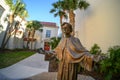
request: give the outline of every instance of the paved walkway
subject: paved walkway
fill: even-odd
[[[33,55],[15,64],[11,66],[6,68],[0,69],[0,80],[7,80],[5,79],[10,80],[17,80],[26,78],[39,74],[43,72],[48,72],[48,68],[49,62],[48,61],[44,61],[44,55],[36,53],[36,54]]]
[[[43,72],[43,73],[30,77],[24,80],[58,80],[56,79],[57,77],[57,72]],[[80,75],[78,75],[77,80],[96,80],[90,76]]]
[[[56,80],[57,74],[56,72],[48,72],[48,67],[49,63],[48,61],[44,61],[44,56],[43,54],[39,54],[37,53],[33,55],[13,65],[6,68],[0,69],[0,80]],[[79,75],[78,76],[78,80],[94,80],[93,78],[89,76]]]

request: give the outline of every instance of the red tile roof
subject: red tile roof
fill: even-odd
[[[59,27],[55,24],[57,23],[51,22],[40,22],[43,26],[50,27]]]

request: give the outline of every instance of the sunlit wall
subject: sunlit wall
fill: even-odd
[[[84,11],[85,10],[76,10],[76,36],[79,37],[83,45],[88,49],[90,49],[93,44],[96,43],[100,46],[103,52],[106,52],[107,51],[109,47],[116,45],[120,45],[120,7],[119,3],[120,5],[120,0],[88,0],[90,4],[90,5],[88,9]]]

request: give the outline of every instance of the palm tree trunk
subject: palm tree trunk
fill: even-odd
[[[11,14],[9,18],[9,22],[12,24],[14,21],[14,14]]]
[[[60,24],[62,33],[62,37],[64,37],[63,32],[62,25],[61,27],[62,23],[62,18],[64,17],[60,16]]]
[[[29,30],[28,32],[27,42],[26,46],[28,50],[29,49],[29,45],[30,41],[29,40],[31,32]]]
[[[35,30],[33,30],[31,42],[31,50],[33,45],[34,40]],[[34,49],[34,48],[33,47],[33,49]]]
[[[7,37],[7,32],[9,31],[9,32],[11,32],[11,30],[14,23],[14,14],[11,14],[9,18],[9,21],[8,21],[8,26],[7,26],[6,32],[3,39],[3,43],[2,43],[2,49],[4,49],[7,43],[7,44],[11,36],[11,35],[10,35]],[[7,39],[6,39],[7,38]]]
[[[9,21],[4,35],[1,46],[2,51],[4,48],[4,44],[7,36],[7,32],[9,29],[10,25]]]
[[[11,29],[13,25],[15,23],[13,22],[12,24],[10,24],[7,31],[8,32],[8,37],[6,32],[5,38],[3,44],[2,44],[2,49],[4,49],[8,42],[11,36],[11,33],[10,32],[11,32]],[[9,32],[8,31],[9,31]],[[10,33],[10,34],[9,33]]]
[[[73,10],[70,10],[69,12],[69,16],[70,22],[73,27],[73,32],[72,34],[74,37],[75,33],[75,15]]]
[[[62,25],[62,16],[60,16],[60,25]]]
[[[6,40],[3,45],[3,49],[4,49],[8,42],[11,36],[10,34]]]

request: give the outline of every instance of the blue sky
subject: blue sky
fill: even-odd
[[[29,20],[36,20],[40,21],[53,22],[57,23],[58,27],[59,25],[59,17],[53,17],[55,16],[51,13],[48,12],[54,7],[52,7],[52,3],[56,2],[57,1],[59,0],[24,0],[25,4],[26,2],[26,7],[28,11],[29,15],[30,16],[26,19]]]

